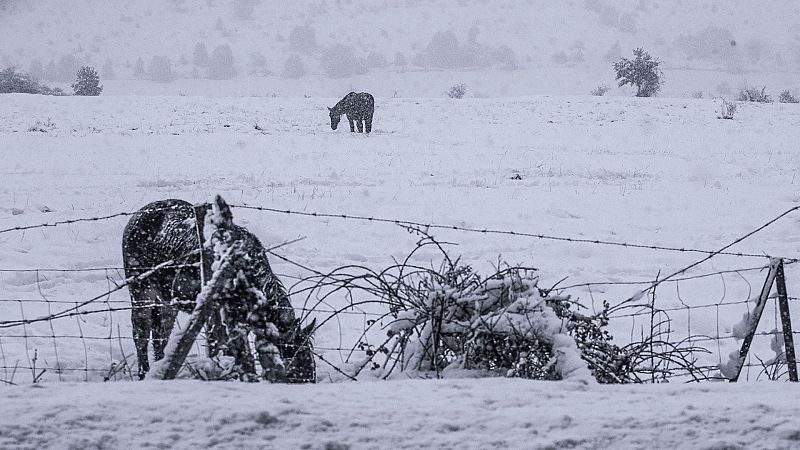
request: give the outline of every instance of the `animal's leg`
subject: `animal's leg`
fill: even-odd
[[[249,381],[256,381],[257,377],[255,369],[255,361],[249,347],[248,336],[248,330],[246,324],[237,322],[236,317],[228,314],[224,314],[226,330],[229,337],[227,344],[227,353],[234,358],[236,366],[241,373],[244,380]]]
[[[356,123],[358,130],[359,133],[363,133],[364,125],[363,118],[359,117],[356,121]]]
[[[129,289],[132,301],[132,307],[131,318],[133,330],[133,338],[137,354],[139,379],[143,379],[149,370],[148,349],[149,340],[152,328],[152,320],[153,312],[158,306],[158,296],[155,290],[150,286],[146,284],[131,285]]]
[[[212,358],[218,355],[223,348],[227,348],[226,343],[228,337],[220,316],[219,312],[215,310],[210,313],[206,324],[207,344],[207,353],[208,357]]]
[[[367,115],[365,118],[365,123],[366,133],[371,133],[372,126],[372,122],[373,116],[371,115]]]
[[[351,132],[355,132],[354,120],[352,119],[348,116],[348,120]]]
[[[153,339],[154,357],[156,361],[160,360],[164,358],[164,349],[169,339],[172,329],[174,325],[177,313],[177,309],[171,305],[163,305],[154,310],[153,321]]]
[[[255,335],[255,345],[262,368],[262,378],[271,382],[281,382],[285,381],[286,376],[284,363],[281,357],[280,351],[276,345],[279,337],[277,328],[272,323],[268,323],[263,327],[254,327],[253,331]]]

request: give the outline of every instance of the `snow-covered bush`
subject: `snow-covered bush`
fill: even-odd
[[[467,89],[466,85],[462,82],[451,87],[447,92],[448,97],[456,99],[462,99],[466,93]]]
[[[347,46],[340,44],[335,44],[325,49],[322,54],[322,65],[327,75],[332,78],[344,78],[356,74],[362,74],[368,71],[366,59],[356,56],[352,47]]]
[[[236,70],[234,66],[234,57],[231,47],[227,44],[222,44],[215,48],[210,57],[208,69],[208,77],[212,79],[231,79],[236,77]]]
[[[158,82],[167,83],[173,81],[175,77],[172,71],[171,61],[167,56],[159,55],[154,55],[152,58],[148,68],[147,75],[148,79]]]
[[[636,97],[650,97],[655,96],[660,89],[664,78],[663,72],[659,68],[660,62],[657,58],[653,58],[650,54],[641,48],[633,49],[634,60],[623,58],[613,64],[613,68],[620,87],[628,84],[637,88]]]
[[[796,103],[800,102],[792,93],[791,91],[787,89],[780,92],[778,99],[780,103]]]
[[[766,87],[763,87],[759,90],[758,88],[750,86],[746,86],[740,90],[738,98],[739,101],[751,102],[764,103],[772,103],[772,98],[765,91]]]
[[[65,95],[63,91],[59,88],[50,88],[44,85],[40,84],[38,80],[34,77],[21,71],[17,71],[13,66],[5,69],[0,70],[0,94],[5,93],[24,93],[50,95]]]
[[[13,66],[0,71],[0,93],[27,93],[36,94],[40,93],[41,88],[37,80],[28,74],[21,71],[17,71]]]
[[[722,103],[721,108],[720,115],[718,115],[718,119],[733,119],[735,114],[737,110],[737,104],[734,102],[729,102],[725,99],[721,98]]]
[[[610,87],[606,85],[599,85],[590,91],[590,94],[594,96],[604,96],[610,89]]]
[[[300,25],[294,27],[291,31],[288,38],[288,43],[291,50],[306,53],[311,53],[317,51],[318,47],[315,29],[310,25]]]
[[[297,79],[301,78],[306,75],[306,70],[305,65],[300,57],[296,54],[291,54],[287,59],[284,65],[284,69],[282,75],[285,78],[293,79]]]
[[[102,92],[103,88],[99,83],[99,76],[94,68],[89,66],[83,66],[78,72],[76,76],[76,81],[71,86],[73,89],[74,95],[85,96],[98,96]]]
[[[448,372],[476,371],[488,375],[550,380],[567,379],[591,380],[591,375],[574,338],[570,335],[569,322],[556,312],[568,310],[569,297],[549,296],[538,289],[538,276],[523,269],[511,268],[483,280],[467,266],[455,265],[446,269],[440,276],[421,277],[419,297],[408,303],[399,305],[396,319],[387,331],[390,337],[397,336],[396,356],[400,359],[400,369],[407,373],[432,373],[447,376]]]

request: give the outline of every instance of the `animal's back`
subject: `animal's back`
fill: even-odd
[[[134,276],[151,267],[172,259],[181,258],[199,247],[199,241],[195,229],[194,211],[192,205],[186,201],[174,199],[169,199],[149,203],[132,216],[124,230],[122,246],[124,267],[127,277]]]

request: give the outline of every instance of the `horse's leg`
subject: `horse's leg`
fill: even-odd
[[[257,381],[257,377],[255,367],[255,361],[249,347],[247,327],[242,324],[237,324],[236,328],[228,328],[229,335],[228,350],[233,357],[236,365],[242,375],[242,379],[246,381]]]
[[[138,375],[139,379],[144,379],[145,375],[149,370],[148,349],[150,335],[152,330],[153,314],[158,305],[158,296],[155,290],[149,284],[143,283],[138,283],[129,287],[132,303],[131,319],[133,330],[133,337],[137,355],[138,365]]]
[[[276,328],[272,323],[267,323],[266,326],[256,325],[252,327],[255,337],[255,345],[262,371],[262,378],[271,382],[281,382],[285,381],[286,376],[284,363],[281,357],[280,351],[277,345],[279,336]]]
[[[207,356],[210,358],[216,357],[226,344],[228,337],[220,316],[219,311],[215,310],[210,313],[206,324]]]
[[[358,130],[359,133],[363,133],[364,127],[363,117],[358,117],[356,121],[356,123]]]
[[[373,117],[370,113],[370,115],[365,116],[365,123],[366,133],[371,133],[372,125],[372,121]]]
[[[348,120],[351,132],[355,132],[354,120],[348,116]]]
[[[164,358],[164,350],[167,344],[175,322],[177,313],[175,306],[163,304],[154,311],[153,322],[153,339],[154,357],[156,361],[160,360]]]

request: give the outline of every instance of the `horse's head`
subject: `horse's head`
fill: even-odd
[[[331,126],[332,130],[336,130],[340,121],[341,117],[341,114],[336,113],[332,108],[328,108],[329,110],[329,114],[331,122]]]
[[[312,321],[307,327],[302,327],[298,318],[291,329],[282,335],[281,352],[285,367],[286,382],[291,383],[314,383],[316,380],[316,374],[313,347],[313,335],[316,325],[316,319]]]

